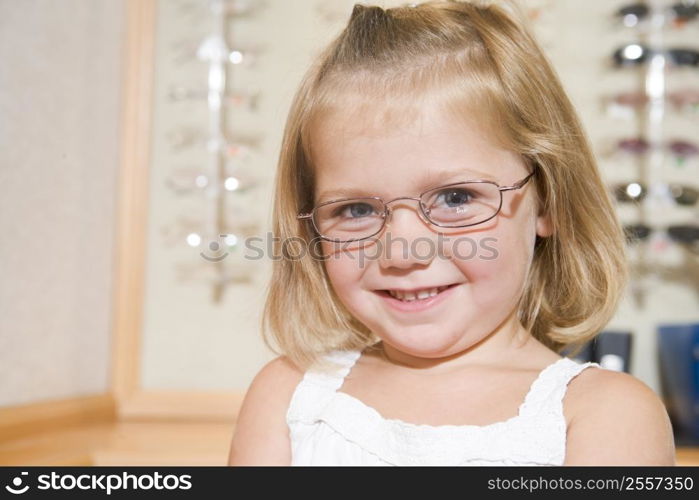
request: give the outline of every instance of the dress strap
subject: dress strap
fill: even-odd
[[[569,382],[582,371],[589,367],[602,368],[597,362],[579,362],[567,357],[563,357],[545,368],[533,383],[518,413],[522,416],[533,416],[545,412],[563,415],[563,401]]]
[[[354,364],[361,354],[360,350],[349,350],[345,351],[335,350],[323,356],[323,360],[329,363],[328,369],[322,369],[318,367],[313,367],[307,370],[293,393],[287,413],[287,422],[298,421],[312,422],[325,408],[330,402]]]
[[[335,391],[341,386],[345,378],[359,357],[362,351],[356,350],[349,350],[345,351],[339,350],[329,352],[322,358],[332,365],[326,370],[311,368],[305,373],[303,379],[304,383],[317,385]]]

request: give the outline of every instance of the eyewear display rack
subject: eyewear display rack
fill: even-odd
[[[668,7],[668,0],[648,0],[648,14],[646,28],[640,32],[644,45],[651,48],[648,60],[640,66],[643,72],[642,81],[647,104],[640,115],[640,133],[650,146],[647,153],[640,157],[638,179],[648,190],[647,196],[637,204],[639,225],[649,228],[649,234],[642,237],[648,241],[638,246],[634,256],[634,266],[637,271],[631,281],[631,291],[639,307],[644,305],[645,292],[655,281],[663,279],[663,274],[667,272],[669,266],[687,264],[679,261],[669,265],[667,249],[674,245],[667,229],[668,225],[666,208],[672,197],[665,169],[667,153],[665,147],[658,147],[665,142],[666,95],[667,89],[668,54],[665,38],[665,30],[671,21],[672,12]],[[675,270],[671,274],[681,274],[681,271]]]
[[[265,5],[262,0],[179,0],[180,13],[199,25],[210,25],[209,29],[199,41],[188,40],[180,41],[176,45],[183,47],[178,58],[181,66],[195,59],[205,64],[205,88],[191,88],[185,85],[171,85],[169,101],[180,102],[189,101],[206,106],[206,127],[202,122],[192,128],[182,128],[170,134],[171,142],[178,151],[193,145],[205,146],[206,155],[197,156],[196,167],[175,167],[166,180],[166,184],[182,202],[184,213],[170,227],[162,228],[169,246],[187,246],[196,250],[188,259],[175,265],[178,281],[203,283],[212,287],[212,302],[219,303],[227,285],[235,283],[250,283],[255,268],[242,255],[244,238],[259,233],[259,224],[245,200],[249,190],[259,184],[256,176],[250,172],[249,162],[255,156],[258,137],[230,133],[233,110],[257,110],[258,92],[232,90],[233,72],[255,60],[256,49],[232,48],[228,43],[232,21],[248,16]],[[186,155],[176,156],[178,162],[183,160]],[[202,116],[193,109],[192,115]],[[201,149],[194,154],[205,152]]]

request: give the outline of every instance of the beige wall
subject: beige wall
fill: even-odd
[[[109,384],[110,354],[110,328],[115,189],[117,179],[121,72],[122,2],[112,0],[0,0],[0,214],[0,406],[107,392]]]

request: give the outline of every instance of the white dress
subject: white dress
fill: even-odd
[[[334,351],[326,357],[340,364],[340,368],[330,373],[322,373],[312,370],[307,371],[293,393],[286,416],[290,434],[293,465],[527,465],[562,465],[565,457],[566,439],[566,426],[562,402],[568,382],[585,368],[592,366],[602,369],[598,363],[590,362],[580,363],[565,356],[543,369],[532,384],[516,416],[506,420],[483,426],[475,425],[425,425],[384,418],[376,410],[349,394],[339,391],[345,377],[361,354],[361,351]]]

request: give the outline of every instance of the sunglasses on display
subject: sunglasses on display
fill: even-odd
[[[678,66],[686,66],[695,67],[699,66],[699,51],[691,48],[674,48],[663,50],[654,50],[643,44],[635,43],[630,43],[615,50],[613,54],[613,62],[616,67],[636,67],[646,63],[651,57],[657,54],[662,54],[671,65]]]
[[[665,94],[664,99],[667,102],[678,112],[699,112],[699,89],[691,88],[686,88],[669,92]],[[630,91],[616,94],[606,99],[609,107],[616,106],[637,110],[643,109],[650,101],[649,97],[645,92],[639,91]]]
[[[676,156],[683,159],[695,156],[699,153],[699,146],[688,141],[680,140],[670,140],[658,146],[670,152]],[[648,153],[654,146],[643,138],[626,138],[618,141],[615,146],[617,150],[634,155],[643,155]]]
[[[228,63],[240,67],[254,68],[260,58],[266,50],[266,47],[259,44],[256,45],[242,46],[230,49],[223,43],[219,37],[214,36],[210,36],[202,41],[197,37],[191,37],[178,39],[170,43],[169,47],[172,54],[172,62],[179,66],[199,61]]]
[[[699,250],[696,245],[699,241],[699,226],[692,224],[680,224],[668,226],[665,230],[668,237],[673,241],[679,244],[690,246],[695,251]],[[628,224],[623,227],[628,244],[647,241],[654,230],[646,224]]]
[[[612,188],[615,198],[618,202],[627,203],[642,201],[647,196],[648,190],[645,184],[637,182],[621,183],[613,186]],[[673,200],[676,204],[684,206],[692,206],[696,204],[699,199],[699,190],[692,187],[678,184],[665,184],[667,197]]]
[[[259,107],[260,92],[241,91],[222,94],[222,103],[236,107],[244,107],[252,111],[257,111]],[[205,89],[194,89],[179,85],[175,85],[170,87],[168,94],[168,98],[173,102],[192,101],[206,101],[209,96],[209,91]]]
[[[176,168],[165,178],[165,185],[177,195],[187,195],[197,193],[214,194],[220,190],[227,192],[245,192],[252,188],[256,187],[257,183],[252,176],[241,169],[230,167],[226,164],[224,173],[219,177],[210,175],[212,174],[200,167],[189,166]]]
[[[205,21],[204,16],[210,16],[212,12],[220,12],[224,15],[231,18],[242,18],[251,16],[261,10],[265,5],[265,0],[210,0],[207,2],[193,2],[181,1],[177,3],[180,15],[189,18],[188,20],[193,23]]]
[[[695,1],[682,1],[666,7],[663,12],[673,24],[680,26],[696,19],[699,15],[699,8]],[[616,11],[615,17],[628,27],[634,27],[650,17],[651,11],[650,7],[645,2],[637,2],[622,7]]]
[[[204,147],[212,152],[219,151],[227,158],[247,161],[251,159],[256,151],[260,149],[261,136],[236,134],[236,137],[219,139],[209,137],[209,134],[202,128],[186,126],[182,126],[166,132],[166,140],[171,149],[176,152],[192,148],[200,147]]]

